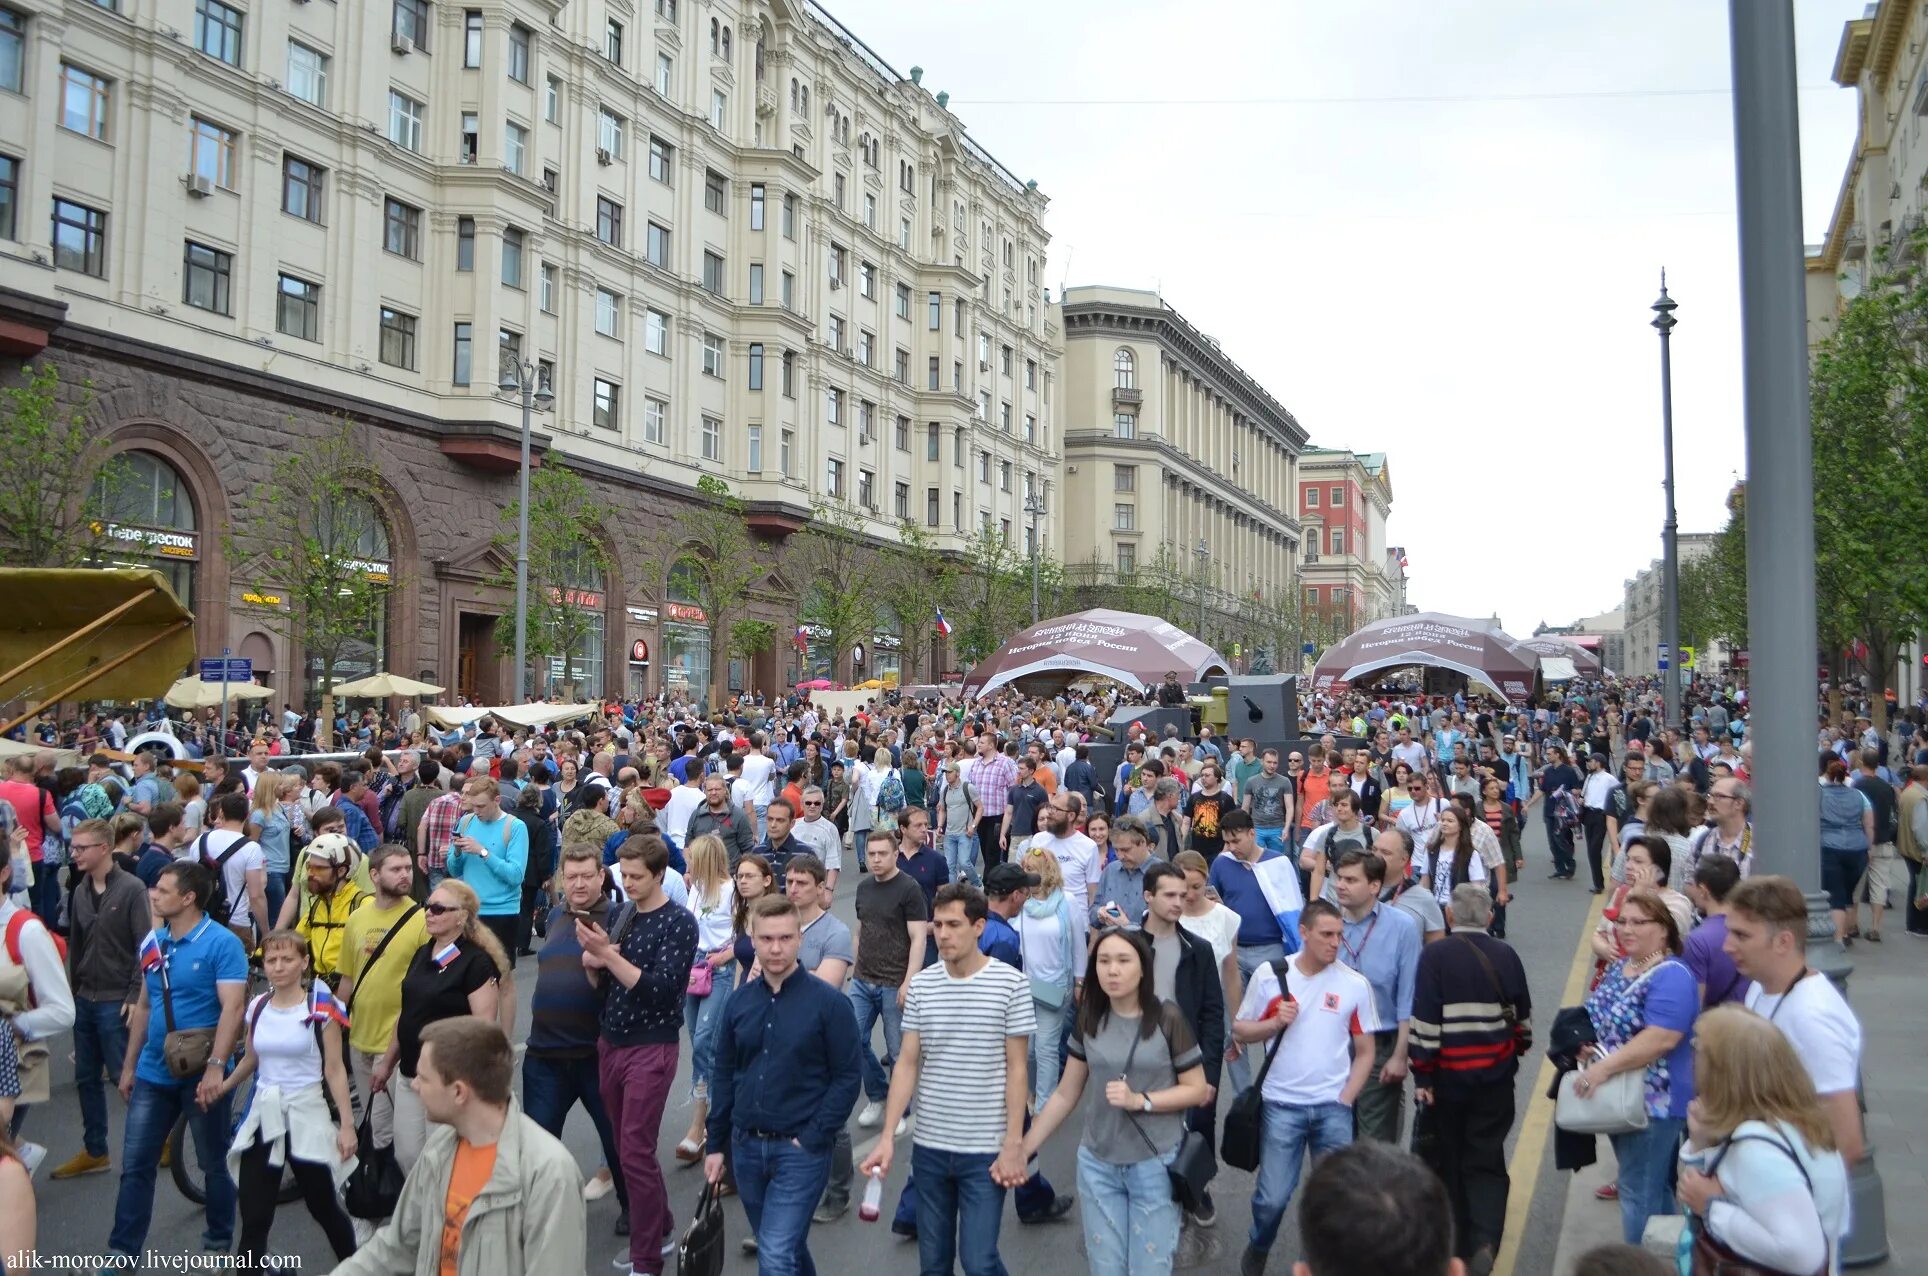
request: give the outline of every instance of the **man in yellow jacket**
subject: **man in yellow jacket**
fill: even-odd
[[[328,833],[315,838],[308,848],[305,858],[306,901],[296,920],[296,929],[306,942],[314,971],[333,990],[340,985],[344,930],[349,916],[369,898],[352,879],[354,861],[358,858],[354,843],[343,833]]]

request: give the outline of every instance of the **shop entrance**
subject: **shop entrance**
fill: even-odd
[[[457,662],[457,690],[473,702],[484,704],[499,704],[501,691],[499,684],[500,658],[495,638],[496,616],[464,612],[460,614]]]

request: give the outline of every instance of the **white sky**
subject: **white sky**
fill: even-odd
[[[1129,0],[828,0],[828,9],[903,74],[918,64],[980,144],[1051,197],[1049,286],[1103,283],[1154,288],[1258,378],[1322,444],[1389,453],[1394,491],[1391,539],[1409,550],[1410,600],[1421,608],[1499,617],[1515,634],[1619,605],[1624,580],[1659,555],[1662,502],[1657,337],[1648,325],[1662,265],[1680,309],[1673,341],[1678,511],[1682,532],[1718,529],[1725,494],[1743,467],[1729,52],[1725,0],[1201,0],[1189,6]],[[1807,240],[1821,238],[1854,140],[1854,94],[1828,79],[1844,21],[1861,15],[1863,0],[1796,0]]]

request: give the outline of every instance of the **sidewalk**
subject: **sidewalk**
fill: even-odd
[[[1899,911],[1889,911],[1884,926],[1884,943],[1857,941],[1848,956],[1855,966],[1848,983],[1848,998],[1862,1025],[1867,1137],[1883,1182],[1890,1256],[1886,1262],[1859,1270],[1875,1274],[1928,1272],[1928,1211],[1919,1206],[1928,1189],[1928,1059],[1922,1055],[1923,1023],[1928,1017],[1928,940],[1907,937]],[[1613,1174],[1613,1159],[1603,1140],[1601,1162],[1573,1176],[1568,1186],[1559,1247],[1552,1276],[1567,1276],[1576,1257],[1596,1245],[1620,1241],[1618,1204],[1595,1200],[1593,1192]]]

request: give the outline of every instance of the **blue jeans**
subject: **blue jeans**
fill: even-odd
[[[51,931],[58,925],[61,899],[60,876],[59,866],[47,859],[33,865],[34,880],[29,889],[28,897],[32,910]]]
[[[1252,1206],[1253,1220],[1248,1244],[1261,1251],[1272,1248],[1296,1187],[1308,1147],[1314,1158],[1352,1143],[1354,1118],[1351,1108],[1337,1102],[1303,1106],[1264,1101],[1261,1159]]]
[[[1263,849],[1284,853],[1287,849],[1287,829],[1283,826],[1275,828],[1255,828],[1255,836],[1258,846]]]
[[[918,1188],[917,1217],[920,1276],[953,1276],[955,1260],[961,1258],[964,1276],[1009,1276],[996,1250],[1006,1191],[992,1180],[989,1171],[997,1156],[992,1153],[963,1153],[944,1151],[913,1143],[911,1162]]]
[[[812,1215],[828,1181],[831,1156],[829,1149],[812,1153],[791,1140],[753,1137],[738,1129],[731,1134],[730,1160],[738,1192],[758,1247],[758,1276],[815,1276],[816,1269],[806,1246]]]
[[[1169,1276],[1180,1229],[1180,1209],[1172,1199],[1167,1168],[1177,1151],[1124,1166],[1102,1161],[1081,1144],[1077,1156],[1086,1248],[1091,1276]]]
[[[951,881],[977,881],[979,876],[976,864],[978,848],[974,830],[963,832],[947,831],[943,836],[943,848],[948,866]]]
[[[1241,985],[1248,987],[1255,971],[1267,962],[1274,964],[1276,974],[1285,957],[1283,943],[1269,944],[1239,944],[1236,949],[1236,961],[1241,974]],[[1233,1096],[1249,1087],[1254,1073],[1249,1062],[1254,1052],[1269,1048],[1264,1042],[1257,1045],[1243,1047],[1239,1056],[1228,1064],[1227,1073]],[[1237,1007],[1227,1006],[1227,1023],[1236,1015]]]
[[[887,1097],[890,1075],[901,1045],[901,1015],[895,986],[880,985],[853,978],[847,992],[856,1019],[861,1047],[860,1060],[865,1095],[870,1101],[882,1103]],[[887,1055],[880,1062],[871,1049],[873,1027],[881,1016]]]
[[[266,875],[265,898],[270,921],[269,930],[277,926],[283,904],[287,896],[289,883],[291,879],[291,870],[269,870]]]
[[[1062,1072],[1062,1044],[1069,1033],[1076,1007],[1068,988],[1063,1004],[1055,1007],[1033,997],[1037,1031],[1029,1038],[1028,1057],[1035,1111],[1041,1111],[1055,1089]]]
[[[612,1127],[601,1094],[598,1057],[593,1053],[581,1058],[548,1058],[525,1053],[523,1064],[523,1110],[528,1117],[552,1135],[560,1139],[570,1110],[580,1101],[598,1133],[605,1165],[619,1165]],[[627,1186],[623,1174],[611,1174],[620,1207],[627,1211]]]
[[[104,1073],[117,1085],[127,1048],[128,1030],[121,1016],[121,1000],[97,1000],[76,996],[74,1031],[76,1082],[82,1116],[84,1147],[89,1155],[97,1157],[108,1155],[108,1119]]]
[[[1618,1163],[1619,1200],[1626,1243],[1640,1245],[1649,1217],[1677,1213],[1674,1196],[1669,1183],[1677,1155],[1685,1118],[1651,1118],[1643,1131],[1610,1137]]]
[[[229,1097],[224,1096],[203,1113],[194,1099],[199,1078],[176,1085],[157,1085],[137,1075],[128,1108],[117,1203],[108,1249],[116,1255],[140,1256],[143,1252],[152,1214],[155,1182],[161,1150],[176,1120],[184,1110],[206,1180],[206,1228],[201,1238],[203,1251],[227,1251],[232,1245],[238,1190],[227,1170],[226,1157],[233,1128]]]
[[[715,1034],[722,1010],[729,997],[728,982],[736,970],[734,965],[713,973],[713,992],[700,996],[686,994],[684,1016],[690,1035],[692,1048],[691,1093],[707,1097],[709,1079],[713,1068]]]

